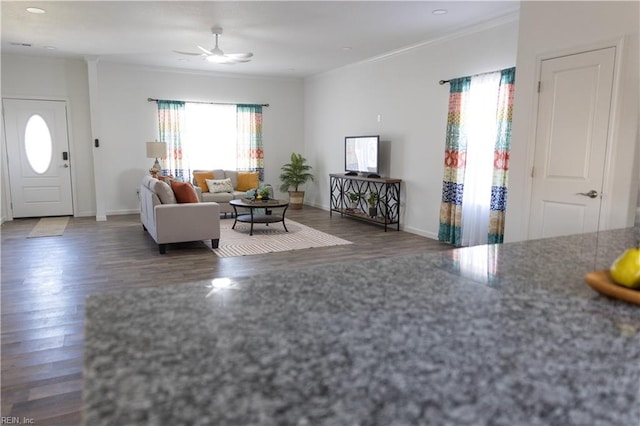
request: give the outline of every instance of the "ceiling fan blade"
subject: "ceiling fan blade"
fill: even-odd
[[[174,50],[172,51],[179,54],[195,56],[201,56],[204,54],[200,53],[187,52]]]
[[[227,56],[227,57],[235,59],[248,59],[252,57],[253,55],[253,53],[229,53],[224,55]]]
[[[196,47],[203,53],[198,53],[175,51],[174,52],[187,55],[198,56],[202,56],[209,62],[219,64],[231,64],[249,62],[253,55],[251,52],[226,54],[218,47],[218,39],[222,32],[222,28],[216,27],[212,27],[212,33],[215,37],[215,47],[211,49],[207,49],[199,45]]]

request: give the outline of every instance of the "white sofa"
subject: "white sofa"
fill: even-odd
[[[146,175],[142,181],[139,192],[141,209],[140,214],[143,227],[159,246],[160,255],[166,253],[167,244],[211,239],[212,248],[218,248],[220,236],[220,206],[214,202],[178,203],[173,192],[168,184]]]
[[[234,199],[246,198],[250,196],[249,191],[245,190],[241,191],[237,190],[238,186],[238,172],[234,170],[227,170],[217,169],[213,170],[193,170],[193,173],[202,172],[212,172],[215,180],[230,179],[233,187],[233,192],[222,192],[216,193],[206,192],[197,186],[195,176],[192,181],[201,202],[217,202],[220,206],[220,213],[224,213],[226,218],[227,213],[234,213],[234,209],[228,202]],[[267,187],[270,191],[270,196],[274,197],[273,189],[270,184],[266,184],[263,182],[259,182],[259,188]]]

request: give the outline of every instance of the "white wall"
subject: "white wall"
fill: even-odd
[[[192,73],[162,70],[98,62],[99,136],[101,143],[101,160],[109,171],[105,188],[107,202],[107,215],[138,212],[136,188],[154,161],[146,158],[145,142],[155,140],[158,134],[157,121],[157,107],[155,102],[147,102],[148,98],[194,101],[245,103],[269,103],[269,107],[263,108],[263,138],[265,157],[265,180],[277,187],[281,164],[288,162],[291,152],[303,150],[303,85],[301,79],[285,79],[223,76],[201,73]]]
[[[242,103],[267,103],[271,105],[263,109],[263,137],[265,156],[265,179],[276,187],[281,165],[288,162],[291,152],[303,150],[303,84],[301,79],[284,79],[228,76],[143,68],[98,61],[98,108],[95,135],[100,141],[96,158],[101,164],[94,169],[106,171],[95,177],[103,181],[106,215],[133,213],[139,212],[136,190],[153,161],[146,157],[145,142],[155,140],[158,134],[156,104],[146,98]],[[96,214],[93,148],[93,142],[90,124],[87,67],[85,61],[11,55],[2,55],[2,97],[68,99],[74,189],[75,211],[76,216],[91,216]],[[3,176],[3,202],[8,189]],[[2,202],[2,218],[6,216],[6,205]]]
[[[505,234],[505,240],[511,241],[527,239],[528,216],[531,181],[530,172],[533,161],[533,131],[536,123],[531,119],[535,116],[538,63],[541,56],[570,51],[576,52],[591,47],[623,40],[623,51],[619,61],[619,97],[614,100],[614,118],[612,123],[611,176],[605,183],[603,203],[607,203],[611,214],[601,220],[600,229],[632,226],[634,220],[638,183],[638,109],[639,81],[638,54],[639,2],[521,2],[516,84],[511,155],[510,160],[509,190]]]
[[[1,71],[2,98],[12,97],[30,99],[50,99],[67,101],[71,160],[73,182],[74,210],[77,216],[89,216],[95,214],[95,204],[91,136],[89,121],[89,111],[86,64],[81,60],[69,60],[41,57],[14,55],[2,55]],[[9,213],[4,201],[8,200],[9,187],[5,176],[3,176],[2,189],[2,220],[6,219]],[[2,148],[4,151],[5,145],[3,138]]]
[[[473,30],[391,56],[335,70],[305,80],[305,154],[313,168],[318,182],[308,186],[305,202],[329,209],[329,173],[342,173],[344,169],[344,137],[349,135],[376,134],[389,143],[389,164],[383,172],[385,176],[402,179],[401,226],[404,230],[437,239],[443,174],[444,146],[447,117],[449,85],[438,85],[439,80],[466,76],[515,66],[518,28],[517,17],[513,16]],[[381,114],[381,122],[377,121],[377,114]]]

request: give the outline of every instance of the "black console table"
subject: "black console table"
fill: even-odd
[[[343,216],[347,216],[373,223],[384,225],[385,233],[388,225],[397,224],[398,232],[400,228],[399,212],[401,180],[389,178],[372,178],[357,176],[351,176],[343,174],[330,174],[330,217],[334,211],[339,213]],[[378,193],[378,198],[375,204],[376,211],[375,215],[370,215],[369,206],[366,199],[367,195],[372,192]],[[358,200],[352,207],[349,195],[350,193],[361,194]]]

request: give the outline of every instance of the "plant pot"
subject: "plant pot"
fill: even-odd
[[[377,208],[375,207],[369,207],[369,216],[373,218],[374,217],[377,215]]]
[[[305,192],[303,191],[288,191],[289,195],[289,200],[290,205],[288,206],[292,209],[302,209],[303,204],[304,200],[304,196]]]
[[[351,210],[355,210],[359,207],[358,206],[357,202],[350,202],[350,204],[349,209]]]

